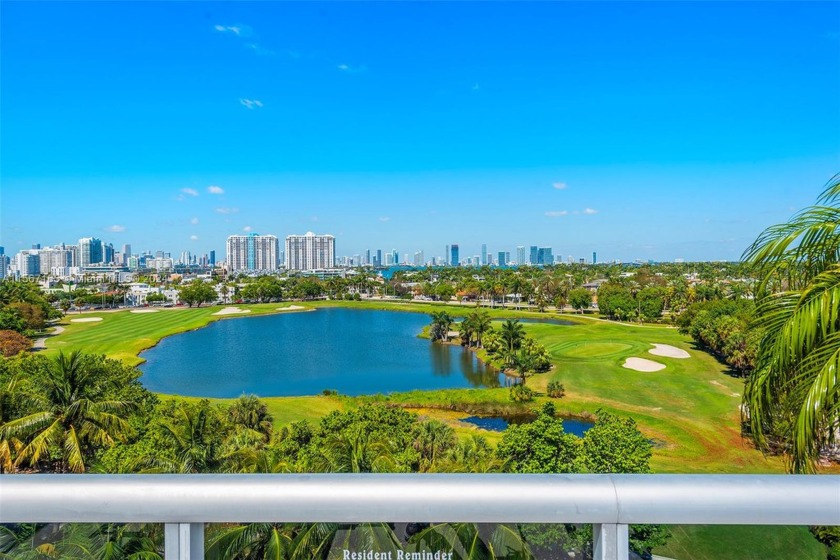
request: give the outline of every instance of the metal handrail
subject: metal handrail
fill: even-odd
[[[599,475],[577,474],[519,475],[507,474],[315,474],[209,475],[0,475],[0,523],[43,522],[158,522],[167,524],[167,542],[181,542],[180,555],[171,558],[196,558],[196,531],[206,523],[233,522],[448,522],[591,523],[596,525],[596,558],[626,558],[627,524],[646,523],[685,524],[840,525],[840,475]],[[193,551],[184,556],[184,543],[193,542]],[[611,544],[598,547],[598,539],[611,539]]]

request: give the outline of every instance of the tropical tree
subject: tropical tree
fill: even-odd
[[[796,472],[812,471],[820,452],[834,442],[840,425],[840,337],[840,175],[836,175],[829,183],[815,205],[801,211],[785,223],[768,227],[744,253],[744,259],[752,265],[758,277],[756,288],[757,305],[755,323],[765,328],[765,334],[760,343],[755,368],[746,385],[744,403],[752,435],[760,445],[767,446],[770,438],[778,437],[790,460],[790,468]]]
[[[77,351],[70,354],[59,353],[58,357],[48,362],[35,380],[38,390],[33,395],[36,411],[5,423],[0,429],[0,440],[15,438],[24,443],[17,454],[16,467],[25,462],[35,467],[43,459],[55,458],[58,471],[84,472],[87,460],[97,448],[111,445],[127,435],[128,427],[125,416],[137,407],[136,403],[116,397],[125,377],[112,374],[121,364],[109,360],[103,361],[91,356],[86,356]]]
[[[492,330],[492,322],[487,312],[474,312],[469,317],[476,342],[476,346],[480,348],[482,347],[483,336],[488,332]]]
[[[254,395],[242,395],[232,404],[228,410],[228,419],[235,426],[240,426],[253,431],[261,435],[266,442],[270,439],[273,429],[273,418],[264,402]]]
[[[501,336],[505,343],[507,351],[512,352],[517,348],[518,348],[525,336],[524,329],[520,322],[517,320],[507,320],[502,324],[501,331]]]
[[[415,439],[413,445],[420,456],[420,471],[430,471],[436,466],[437,462],[444,458],[446,453],[455,446],[457,440],[454,430],[450,427],[437,420],[430,420],[419,424],[415,429]]]
[[[159,423],[158,429],[165,448],[157,450],[150,456],[143,457],[139,462],[145,466],[144,471],[155,473],[201,473],[219,471],[222,467],[222,446],[226,430],[218,411],[207,399],[203,399],[196,404],[181,402],[176,405],[171,401],[165,404],[164,418]]]
[[[448,333],[453,321],[452,317],[445,311],[440,311],[431,313],[432,323],[430,331],[430,336],[433,341],[441,340],[445,342],[448,341]]]

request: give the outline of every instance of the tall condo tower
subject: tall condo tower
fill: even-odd
[[[305,270],[330,269],[335,267],[335,238],[331,235],[317,235],[311,231],[303,235],[289,235],[286,239],[286,268],[290,270]]]
[[[279,253],[278,238],[273,235],[260,235],[256,233],[251,233],[247,235],[232,235],[227,238],[226,247],[227,256],[226,261],[226,266],[229,271],[246,270],[277,270],[279,261]]]
[[[102,263],[104,259],[104,244],[100,239],[91,237],[89,238],[83,238],[79,240],[79,265],[83,267]]]
[[[451,266],[459,266],[460,262],[459,253],[459,244],[451,244],[450,263]]]

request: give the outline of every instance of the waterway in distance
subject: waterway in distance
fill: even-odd
[[[428,314],[335,308],[326,308],[313,311],[221,320],[197,330],[167,337],[156,346],[139,354],[146,362],[139,367],[144,374],[140,380],[149,390],[160,393],[203,397],[234,398],[246,393],[262,396],[295,396],[320,394],[325,389],[337,390],[340,394],[355,395],[467,387],[498,387],[504,382],[502,374],[478,360],[472,352],[457,346],[436,344],[416,336],[431,322]]]

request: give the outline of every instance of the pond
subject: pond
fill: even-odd
[[[472,352],[457,346],[435,344],[416,337],[430,321],[429,315],[404,312],[327,308],[315,311],[221,320],[197,330],[165,338],[156,346],[139,354],[146,362],[139,367],[143,372],[142,382],[150,391],[189,396],[228,398],[249,394],[264,396],[294,396],[319,394],[327,388],[348,395],[384,393],[414,390],[500,386],[500,373],[479,361]]]
[[[534,420],[534,416],[528,415],[504,416],[471,416],[460,420],[472,424],[484,430],[500,432],[504,431],[509,425],[529,423]],[[572,418],[563,418],[563,423],[564,431],[575,435],[582,438],[586,431],[593,427],[594,423]]]

